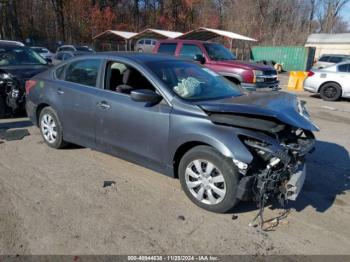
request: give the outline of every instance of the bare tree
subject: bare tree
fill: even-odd
[[[318,17],[321,29],[321,32],[326,33],[331,33],[333,32],[333,28],[340,12],[346,3],[348,3],[350,0],[320,0],[322,7]]]

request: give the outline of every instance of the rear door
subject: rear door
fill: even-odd
[[[84,146],[91,147],[95,147],[95,130],[94,121],[96,106],[96,90],[100,88],[97,83],[100,76],[100,70],[102,63],[101,59],[95,58],[91,58],[87,59],[74,61],[58,68],[56,72],[56,77],[59,81],[56,92],[57,99],[61,100],[61,120],[64,132],[64,136],[67,141],[73,142]]]
[[[343,96],[345,96],[349,97],[350,95],[350,63],[345,63],[347,64],[342,64],[338,66],[339,81],[342,88]]]

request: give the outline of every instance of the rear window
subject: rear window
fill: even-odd
[[[175,52],[177,44],[175,43],[163,43],[159,45],[158,53],[173,55],[175,54]]]
[[[88,59],[84,60],[77,61],[70,63],[58,68],[55,73],[58,79],[70,82],[76,83],[93,87],[95,87],[99,70],[101,64],[101,60],[97,59]]]

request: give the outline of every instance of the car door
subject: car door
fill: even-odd
[[[196,55],[201,55],[204,57],[203,53],[200,47],[194,44],[191,44],[183,43],[180,49],[179,53],[179,57],[185,58],[186,59],[193,60]]]
[[[157,89],[147,78],[131,65],[116,61],[112,61],[107,63],[105,74],[107,79],[111,68],[114,70],[119,70],[120,75],[118,84],[118,76],[109,77],[117,80],[113,83],[106,79],[105,89],[99,91],[98,98],[98,105],[96,113],[96,144],[101,150],[141,164],[150,168],[161,170],[165,167],[162,164],[165,157],[168,140],[169,126],[169,119],[171,110],[171,106],[164,100],[157,104],[150,106],[143,102],[136,102],[131,99],[130,94],[117,92],[115,87],[119,85],[124,77],[125,70],[133,69],[135,73],[127,83],[137,89]]]
[[[339,84],[341,85],[342,89],[343,96],[350,96],[350,63],[346,63],[338,66]]]
[[[64,136],[66,140],[81,145],[89,147],[95,147],[95,129],[94,122],[96,103],[96,98],[95,94],[97,89],[101,87],[97,85],[100,74],[100,68],[102,63],[101,59],[95,58],[90,58],[74,61],[58,68],[56,72],[56,78],[60,80],[57,86],[57,96],[61,101],[61,119],[64,132]]]

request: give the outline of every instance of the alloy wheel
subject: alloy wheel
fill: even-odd
[[[41,123],[41,130],[44,137],[47,142],[53,144],[51,143],[55,143],[58,134],[57,131],[57,126],[54,119],[51,115],[47,114],[45,114],[42,116]]]

